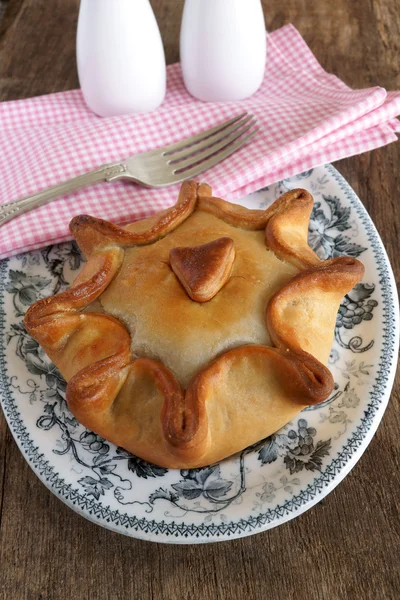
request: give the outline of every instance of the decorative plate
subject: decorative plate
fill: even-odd
[[[368,445],[383,415],[394,378],[398,345],[398,304],[394,279],[384,248],[370,219],[358,198],[340,174],[328,164],[277,183],[242,199],[241,203],[250,208],[264,208],[282,193],[295,187],[305,187],[314,195],[315,203],[309,228],[309,244],[324,259],[344,254],[360,258],[366,268],[364,280],[345,297],[339,309],[334,343],[329,361],[336,382],[333,394],[323,403],[306,409],[295,419],[271,437],[218,464],[195,470],[167,470],[148,463],[109,443],[80,425],[68,410],[65,401],[65,382],[35,341],[28,336],[23,325],[24,312],[35,300],[62,290],[77,274],[82,262],[81,254],[74,243],[65,243],[6,259],[0,263],[0,400],[11,431],[23,455],[45,485],[71,508],[83,516],[105,527],[130,536],[159,542],[196,543],[233,539],[269,529],[293,518],[316,504],[340,482],[355,464]]]

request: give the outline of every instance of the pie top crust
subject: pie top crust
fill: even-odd
[[[39,342],[67,380],[67,402],[74,415],[86,427],[148,461],[170,468],[198,467],[218,461],[270,435],[293,418],[305,406],[323,401],[333,390],[333,379],[326,365],[333,338],[336,315],[342,297],[361,279],[364,269],[360,261],[346,256],[322,262],[307,244],[308,225],[313,203],[310,193],[300,189],[286,193],[265,211],[248,209],[213,197],[210,186],[191,181],[183,182],[177,204],[151,218],[122,227],[85,215],[74,218],[69,226],[88,262],[69,290],[37,302],[28,310],[25,321],[28,332]]]

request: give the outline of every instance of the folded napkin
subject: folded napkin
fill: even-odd
[[[400,92],[388,92],[379,87],[353,91],[336,77],[325,72],[295,28],[288,25],[268,35],[267,66],[262,87],[254,96],[244,101],[232,103],[203,103],[190,96],[184,87],[179,63],[168,67],[168,89],[164,104],[155,113],[109,118],[96,117],[86,106],[79,90],[71,91],[0,104],[0,204],[40,190],[109,162],[119,161],[130,155],[172,143],[246,111],[256,115],[260,131],[250,143],[200,177],[212,186],[214,194],[233,201],[250,192],[318,165],[379,147],[396,140],[395,131],[400,131],[399,123],[395,117],[400,114]],[[0,229],[0,258],[69,239],[68,225],[73,216],[84,213],[123,224],[148,216],[173,204],[176,200],[179,186],[149,190],[127,182],[98,184],[57,200],[11,221]]]

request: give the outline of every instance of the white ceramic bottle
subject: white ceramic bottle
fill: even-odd
[[[81,0],[77,34],[77,61],[80,84],[86,102],[90,109],[100,116],[111,116],[152,111],[158,107],[164,99],[166,86],[166,69],[164,52],[160,34],[149,0]]]
[[[263,12],[260,0],[185,0],[181,30],[180,47],[181,62],[184,81],[189,92],[198,99],[205,101],[237,101],[250,96],[256,92],[263,81],[266,59],[266,35]]]

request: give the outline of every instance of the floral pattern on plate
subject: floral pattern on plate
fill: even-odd
[[[23,317],[28,307],[36,300],[65,289],[81,268],[83,259],[75,242],[65,243],[4,260],[0,265],[0,369],[0,397],[9,426],[23,454],[45,485],[77,512],[101,525],[134,537],[163,542],[195,543],[234,538],[264,530],[284,522],[303,512],[322,499],[345,476],[365,449],[383,414],[393,382],[398,333],[397,299],[390,267],[378,236],[362,205],[346,182],[332,166],[326,165],[275,184],[242,199],[241,204],[253,208],[264,208],[284,192],[295,187],[305,187],[314,195],[315,203],[309,226],[309,243],[322,259],[348,254],[361,259],[366,267],[365,277],[343,300],[338,313],[334,343],[328,363],[336,379],[334,391],[325,402],[305,409],[299,416],[275,434],[220,463],[199,469],[169,470],[151,464],[108,442],[79,424],[67,408],[65,397],[66,383],[39,346],[24,330]]]

